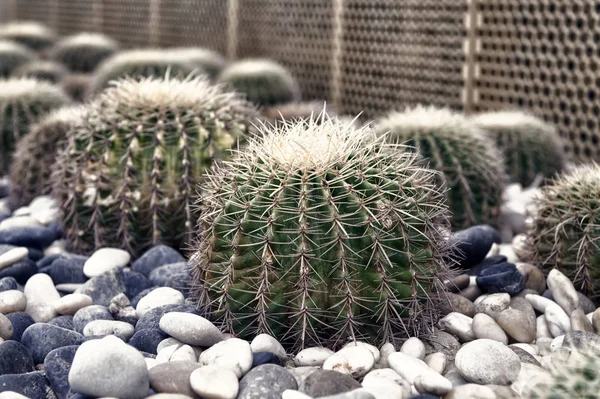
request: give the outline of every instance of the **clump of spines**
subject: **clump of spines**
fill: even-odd
[[[0,77],[8,77],[19,67],[36,59],[36,55],[26,47],[18,43],[6,40],[0,40]]]
[[[300,120],[304,121],[308,121],[312,119],[317,121],[320,119],[314,118],[326,110],[329,116],[335,116],[335,112],[329,107],[326,108],[325,102],[314,101],[309,102],[298,102],[276,105],[263,109],[261,113],[263,117],[272,124],[278,124],[283,123],[286,121],[296,121]]]
[[[194,268],[200,306],[209,306],[216,321],[224,330],[248,339],[259,333],[269,333],[291,348],[317,345],[338,346],[348,339],[364,339],[374,344],[389,341],[427,330],[435,318],[434,299],[436,288],[447,272],[442,256],[445,251],[442,233],[447,226],[447,209],[443,202],[443,194],[435,184],[436,172],[417,165],[417,157],[402,146],[382,143],[369,128],[359,128],[323,114],[308,121],[290,122],[277,127],[262,126],[261,135],[251,138],[247,147],[236,152],[234,159],[212,169],[202,190],[199,225],[201,236],[190,262]]]
[[[268,106],[300,101],[300,91],[296,79],[291,75],[289,71],[282,66],[270,60],[264,59],[248,59],[231,64],[225,68],[219,77],[219,82],[229,85],[234,90],[245,94],[247,99],[251,102],[259,106]]]
[[[86,101],[92,79],[92,74],[85,74],[71,73],[66,76],[61,80],[60,84],[64,91],[72,97],[76,101],[82,103]]]
[[[10,79],[0,79],[0,176],[8,172],[11,163],[12,155],[18,141],[28,132],[31,125],[50,111],[70,103],[69,97],[58,87],[49,83],[30,78],[12,78]]]
[[[186,47],[184,48],[172,48],[167,50],[169,58],[178,59],[197,68],[202,71],[204,71],[213,80],[216,78],[226,65],[226,61],[219,53],[205,48],[195,47]]]
[[[67,75],[68,71],[62,64],[50,61],[36,61],[21,65],[18,69],[16,69],[13,75],[17,77],[28,77],[53,83],[60,83],[65,76]]]
[[[81,33],[60,39],[50,52],[51,58],[66,65],[70,71],[77,73],[92,73],[100,63],[105,59],[111,56],[118,51],[119,47],[118,43],[114,40],[105,35],[97,33]]]
[[[431,168],[441,172],[441,183],[448,188],[446,196],[452,215],[451,223],[454,228],[465,228],[477,224],[486,224],[497,225],[502,198],[502,192],[507,180],[500,152],[482,135],[481,131],[460,114],[444,109],[419,106],[400,112],[393,112],[376,122],[376,130],[381,134],[389,133],[389,139],[395,142],[404,143],[418,151]]]
[[[176,57],[169,57],[168,52],[162,50],[148,49],[136,50],[122,51],[103,61],[94,72],[92,80],[89,87],[90,95],[96,94],[108,87],[110,82],[125,77],[130,77],[136,79],[148,77],[164,77],[168,75],[174,77],[184,78],[192,74],[199,75],[205,73],[197,67],[186,62]]]
[[[566,157],[561,139],[554,127],[532,115],[517,111],[506,111],[504,112],[493,112],[476,115],[472,120],[478,127],[489,133],[491,138],[495,141],[498,148],[503,151],[504,158],[507,172],[512,182],[519,183],[526,188],[533,183],[537,176],[550,178],[564,169],[566,161]]]
[[[23,137],[17,144],[10,170],[11,181],[10,196],[10,202],[13,209],[22,206],[28,205],[36,196],[50,194],[52,186],[50,181],[51,171],[56,159],[60,147],[66,139],[68,132],[85,116],[85,107],[62,107],[50,113],[31,127],[30,132]]]
[[[0,26],[0,40],[2,39],[11,40],[22,44],[34,51],[40,52],[47,49],[53,45],[56,39],[56,34],[44,25],[37,22],[29,21],[17,21],[4,24]]]
[[[74,250],[84,253],[106,246],[122,248],[137,256],[150,246],[164,243],[179,248],[189,242],[197,216],[193,208],[196,185],[215,159],[227,158],[230,149],[249,129],[249,121],[254,119],[255,111],[235,93],[223,93],[220,87],[212,86],[202,77],[183,79],[167,78],[123,79],[104,91],[88,105],[86,117],[69,135],[67,147],[59,155],[53,173],[54,195],[63,206],[65,231]]]
[[[600,298],[600,243],[598,239],[600,235],[600,166],[594,163],[581,165],[569,173],[559,175],[553,182],[542,188],[542,193],[536,200],[536,212],[526,239],[528,253],[525,259],[547,271],[557,268],[571,279],[576,287],[595,299]]]

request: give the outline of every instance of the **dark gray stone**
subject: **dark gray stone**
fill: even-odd
[[[499,231],[493,227],[488,225],[479,225],[455,232],[447,241],[452,248],[451,254],[448,258],[449,262],[455,263],[460,267],[466,269],[470,268],[482,262],[494,243],[502,243],[501,235]]]
[[[27,348],[18,342],[9,340],[2,343],[0,343],[0,375],[11,374],[20,374],[35,371],[32,357]]]
[[[282,392],[288,389],[296,390],[298,388],[296,380],[292,374],[283,367],[272,364],[266,364],[254,368],[244,375],[240,382],[238,395],[237,399],[281,399]]]
[[[38,270],[35,262],[27,258],[25,258],[7,267],[0,270],[0,278],[8,277],[12,277],[20,284],[25,284],[29,278],[38,272]]]
[[[93,300],[94,304],[108,306],[113,297],[125,291],[125,285],[123,271],[121,268],[115,268],[98,276],[92,278],[85,283],[84,286],[77,290],[77,293],[89,295]]]
[[[22,374],[9,374],[0,376],[0,392],[13,391],[32,399],[45,399],[50,396],[52,391],[45,377],[44,372],[39,371]]]
[[[10,320],[13,327],[13,333],[12,340],[18,341],[20,342],[23,334],[26,329],[30,326],[34,324],[35,322],[32,317],[28,314],[24,312],[16,312],[5,315]]]
[[[145,276],[148,277],[153,270],[161,266],[179,262],[185,262],[185,258],[178,252],[172,248],[165,245],[158,245],[148,250],[138,259],[133,263],[131,269],[136,272],[140,273]]]
[[[159,329],[145,329],[136,331],[130,339],[128,343],[133,346],[138,350],[153,354],[157,354],[157,347],[160,342],[170,336]]]
[[[30,247],[43,250],[51,244],[58,237],[56,229],[51,227],[18,226],[20,227],[14,227],[7,229],[0,230],[0,243],[18,246]]]
[[[148,279],[147,277],[140,273],[130,270],[126,270],[124,273],[124,278],[126,289],[125,293],[129,299],[133,299],[141,292],[147,289],[152,287],[152,283]]]
[[[18,290],[19,285],[15,278],[13,277],[5,277],[0,279],[0,292],[11,290]]]
[[[502,263],[487,268],[480,273],[476,278],[477,286],[481,288],[484,292],[493,293],[507,293],[514,296],[525,288],[526,280],[524,276],[519,272],[514,264],[510,263]]]
[[[600,336],[594,333],[582,331],[574,331],[566,334],[563,342],[562,347],[565,348],[575,349],[585,355],[594,356],[600,356]]]
[[[77,332],[45,323],[36,323],[29,327],[23,334],[21,342],[28,349],[32,356],[35,364],[39,364],[43,363],[45,358],[48,353],[55,349],[67,346],[78,345],[83,342],[83,336]]]
[[[55,318],[49,321],[48,324],[54,325],[63,328],[74,331],[73,320],[74,317],[69,315],[63,315]]]
[[[78,310],[75,314],[73,318],[73,326],[75,331],[83,335],[83,330],[88,323],[95,320],[113,320],[112,316],[108,309],[104,306],[98,305],[91,305]]]
[[[76,352],[79,346],[67,346],[53,350],[47,355],[44,361],[44,369],[47,378],[58,399],[65,399],[69,396],[70,390],[70,386],[68,380],[68,374]]]
[[[193,371],[201,367],[200,363],[185,361],[173,361],[165,363],[159,364],[151,368],[149,371],[150,387],[158,393],[174,393],[183,394],[194,398],[198,397],[193,390],[190,383],[190,377]]]
[[[149,278],[152,285],[162,287],[169,287],[177,290],[185,294],[188,293],[191,281],[191,277],[188,264],[184,260],[184,262],[173,263],[156,268],[150,273]]]
[[[361,388],[360,383],[350,376],[346,374],[339,373],[335,371],[327,370],[317,370],[306,377],[299,388],[299,391],[316,398],[319,397],[331,395],[335,395]]]
[[[160,320],[165,313],[174,312],[183,312],[188,313],[199,314],[194,306],[183,304],[170,304],[157,307],[145,313],[138,321],[135,327],[136,332],[141,330],[148,329],[160,329],[159,324]]]

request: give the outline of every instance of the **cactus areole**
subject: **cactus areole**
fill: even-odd
[[[211,171],[199,202],[202,233],[191,261],[194,268],[200,304],[211,308],[212,314],[224,330],[247,338],[262,332],[272,334],[288,346],[301,347],[315,344],[337,346],[350,339],[364,339],[373,343],[392,341],[428,327],[436,314],[432,303],[440,277],[446,270],[442,260],[442,231],[447,225],[447,209],[435,183],[436,172],[417,166],[416,155],[402,150],[402,146],[382,143],[368,128],[357,129],[350,123],[330,118],[323,114],[310,120],[262,128],[262,136],[252,138],[246,148],[237,152],[234,159]]]

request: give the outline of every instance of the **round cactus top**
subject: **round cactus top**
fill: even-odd
[[[10,40],[6,40],[0,39],[0,53],[9,54],[18,53],[33,59],[35,56],[28,48],[16,42]]]
[[[461,114],[446,108],[437,108],[433,106],[425,106],[419,105],[413,108],[408,108],[402,112],[398,111],[394,111],[378,121],[376,124],[376,130],[381,133],[392,132],[392,138],[394,132],[398,133],[418,130],[419,131],[427,131],[450,132],[456,135],[464,132],[468,134],[474,133],[479,130]]]
[[[49,102],[54,101],[58,103],[69,103],[69,98],[61,88],[48,82],[42,81],[32,78],[23,77],[23,78],[0,79],[0,104],[18,101],[28,98],[35,99],[45,99]]]
[[[221,79],[226,80],[234,76],[243,75],[260,75],[275,74],[283,76],[288,76],[293,82],[293,79],[287,70],[279,64],[269,59],[246,59],[234,63],[228,66],[223,72]]]
[[[57,49],[59,47],[65,48],[66,47],[92,47],[111,48],[115,48],[115,49],[119,47],[118,42],[111,38],[103,34],[95,33],[85,32],[66,37],[58,42],[56,45]]]
[[[480,114],[471,118],[472,122],[478,126],[485,129],[505,129],[516,128],[526,126],[531,127],[535,127],[541,130],[548,131],[555,131],[552,125],[547,123],[531,114],[526,113],[519,111],[499,111]]]
[[[578,198],[579,200],[587,203],[589,198],[600,199],[600,165],[592,161],[591,163],[579,165],[569,172],[558,176],[554,181],[554,183],[546,187],[546,193],[551,194],[556,194],[562,196],[569,194],[573,199]],[[583,191],[588,193],[581,197],[579,196]],[[569,188],[573,189],[564,191]]]
[[[55,36],[54,32],[42,24],[32,21],[17,21],[4,24],[0,27],[0,36]]]

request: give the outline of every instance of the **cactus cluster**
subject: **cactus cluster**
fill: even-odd
[[[58,151],[66,138],[68,133],[85,115],[85,109],[81,107],[63,107],[50,113],[31,127],[30,132],[23,137],[17,144],[10,170],[11,185],[10,202],[13,208],[28,205],[36,196],[50,194],[52,185],[50,180],[52,167],[55,162]]]
[[[0,39],[11,40],[20,43],[34,51],[42,51],[47,49],[55,43],[56,37],[55,33],[44,25],[36,22],[28,21],[19,21],[4,24],[0,26]]]
[[[14,42],[6,40],[0,40],[0,78],[4,77],[8,77],[18,68],[22,65],[30,62],[36,59],[36,55],[24,46]]]
[[[440,184],[444,185],[449,189],[445,195],[452,214],[451,220],[453,228],[465,228],[477,224],[486,224],[497,225],[502,198],[502,191],[507,180],[500,152],[482,135],[481,131],[463,116],[446,109],[419,106],[400,112],[393,112],[375,122],[378,134],[389,134],[389,140],[409,145],[418,151],[431,168],[441,172]]]
[[[255,110],[235,93],[224,93],[218,86],[212,86],[202,77],[180,79],[151,77],[140,80],[125,78],[104,91],[87,106],[87,115],[69,134],[65,149],[59,153],[53,172],[53,193],[62,205],[66,233],[74,250],[87,253],[104,246],[124,248],[136,257],[150,246],[165,243],[181,249],[193,233],[197,217],[193,205],[196,187],[205,171],[215,159],[225,158],[239,139],[244,136],[249,128],[247,121],[254,118]]]
[[[296,102],[300,100],[300,91],[297,83],[293,76],[282,66],[270,60],[264,59],[249,59],[234,63],[226,67],[219,76],[219,82],[226,84],[236,91],[246,95],[247,100],[257,105],[266,107],[278,104],[283,104],[292,102]]]
[[[11,79],[0,79],[0,176],[7,173],[11,163],[12,155],[17,143],[29,130],[30,126],[47,113],[70,102],[69,97],[58,87],[49,83],[30,78],[13,78]]]
[[[169,57],[167,51],[148,49],[142,50],[131,50],[118,53],[107,59],[100,64],[94,73],[89,88],[90,95],[97,94],[109,86],[109,82],[125,77],[130,77],[136,79],[147,77],[163,77],[167,75],[174,77],[184,78],[192,74],[200,74],[205,73],[195,66],[176,58]]]
[[[213,81],[217,77],[226,65],[225,59],[218,53],[209,49],[194,47],[187,47],[185,48],[172,48],[167,51],[169,59],[176,59],[193,66],[201,71],[204,71]]]
[[[13,75],[17,77],[28,77],[53,83],[60,83],[65,76],[67,75],[68,71],[62,64],[50,61],[34,61],[22,65],[14,71]]]
[[[118,51],[119,47],[118,43],[105,35],[96,33],[80,33],[62,39],[51,49],[50,54],[51,58],[67,66],[70,71],[78,73],[92,73],[100,63],[105,59],[111,56]]]
[[[493,112],[478,115],[471,119],[474,124],[488,133],[497,146],[503,153],[507,172],[512,182],[520,183],[524,187],[531,185],[538,175],[548,179],[565,169],[566,157],[560,137],[553,126],[531,115],[517,111],[507,111],[503,112]]]
[[[269,333],[288,346],[326,345],[335,347],[349,339],[363,339],[374,344],[391,341],[428,327],[435,313],[433,303],[437,284],[447,270],[442,258],[444,248],[442,233],[447,223],[447,209],[443,202],[443,194],[435,184],[436,172],[419,166],[416,154],[404,151],[404,146],[382,143],[369,128],[359,128],[323,114],[308,121],[290,122],[277,127],[263,126],[260,135],[250,138],[248,146],[236,152],[234,159],[211,171],[199,199],[201,236],[191,260],[200,304],[210,307],[215,320],[226,331],[248,339],[258,333]]]
[[[584,164],[569,173],[559,175],[554,181],[543,188],[541,196],[536,200],[536,214],[526,240],[528,252],[526,259],[548,271],[556,267],[573,281],[576,288],[581,290],[594,299],[600,298],[600,243],[598,239],[600,235],[600,166],[596,164]]]

